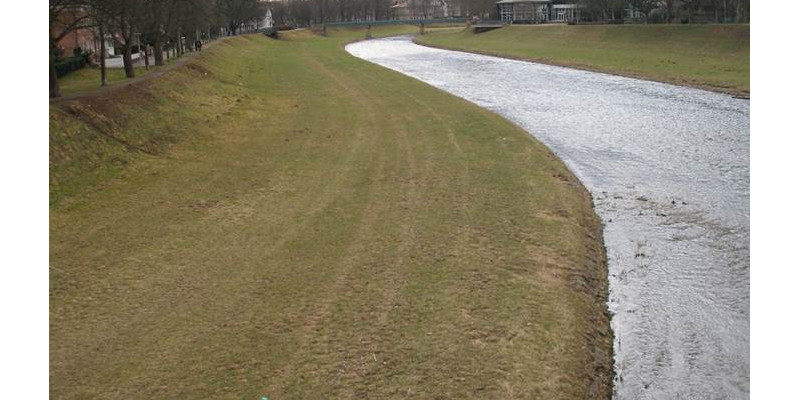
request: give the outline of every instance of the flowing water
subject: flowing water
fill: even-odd
[[[596,211],[605,223],[604,235],[609,261],[610,308],[615,339],[615,399],[749,399],[749,101],[711,92],[591,72],[424,47],[414,44],[409,36],[357,42],[346,47],[351,54],[418,79],[498,113],[525,129],[556,152],[593,195]]]

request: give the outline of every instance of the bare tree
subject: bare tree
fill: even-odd
[[[641,12],[644,16],[644,22],[648,24],[651,11],[659,7],[660,3],[659,4],[660,0],[630,0],[629,5],[633,10]]]
[[[237,34],[243,25],[257,20],[263,18],[266,11],[266,7],[264,3],[257,0],[217,0],[215,10],[226,23],[227,27],[232,34]]]
[[[146,33],[147,43],[152,43],[154,56],[155,65],[164,65],[164,44],[175,23],[176,15],[178,11],[179,0],[145,0],[144,9],[143,9],[145,17],[143,21],[143,29]]]
[[[111,35],[118,46],[122,51],[123,61],[126,77],[131,78],[135,76],[132,57],[132,50],[133,46],[136,41],[137,26],[142,24],[142,21],[145,15],[145,0],[94,0],[93,5],[105,18]]]
[[[49,53],[50,97],[60,97],[60,92],[55,65],[55,61],[57,49],[57,43],[70,33],[76,30],[89,25],[90,20],[86,2],[79,0],[49,0]]]

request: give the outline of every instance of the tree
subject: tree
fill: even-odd
[[[641,12],[644,16],[645,20],[645,23],[648,23],[651,11],[659,7],[659,0],[630,0],[630,7],[637,11]]]
[[[690,24],[694,22],[694,18],[693,18],[697,11],[701,8],[703,4],[703,0],[682,0],[680,6],[682,17],[686,18],[685,20]]]
[[[104,16],[105,22],[108,29],[115,42],[122,51],[124,68],[126,77],[131,78],[135,77],[132,58],[132,47],[136,40],[137,27],[141,26],[145,15],[145,0],[93,0],[93,7],[97,8],[97,12]]]
[[[288,23],[290,16],[288,3],[280,1],[276,1],[267,3],[267,7],[271,10],[272,16],[276,26],[279,25]]]
[[[217,0],[215,9],[218,14],[225,22],[229,31],[233,34],[237,34],[242,26],[247,23],[257,21],[264,17],[266,10],[266,6],[263,2],[256,0]]]
[[[88,25],[90,21],[85,2],[80,0],[49,0],[49,53],[50,97],[60,97],[60,92],[55,65],[58,50],[57,45],[58,42],[72,32]]]
[[[144,6],[145,17],[143,21],[143,30],[145,31],[146,43],[152,43],[153,47],[155,65],[164,65],[164,44],[175,23],[179,0],[146,0]]]

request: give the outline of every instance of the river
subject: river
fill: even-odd
[[[596,213],[604,220],[604,237],[609,263],[609,305],[615,337],[615,399],[749,399],[749,239],[749,141],[750,102],[718,93],[599,73],[418,46],[407,36],[356,42],[345,47],[351,54],[415,78],[505,116],[552,149],[592,193]]]

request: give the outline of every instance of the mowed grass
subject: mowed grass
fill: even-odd
[[[750,83],[750,25],[550,25],[546,26],[510,26],[476,35],[470,30],[434,33],[416,38],[421,44],[568,66],[671,83],[698,87],[740,95],[749,95]]]
[[[59,79],[59,85],[62,96],[66,96],[83,94],[95,91],[101,87],[100,68],[88,66],[79,70],[73,72]],[[106,68],[107,73],[106,78],[107,85],[114,85],[128,80],[122,68]],[[150,72],[158,70],[162,66],[151,66],[149,71],[142,67],[135,67],[135,77],[143,76]]]
[[[97,97],[51,106],[50,315],[50,395],[55,399],[130,398],[330,399],[335,398],[608,398],[611,382],[611,341],[606,308],[606,273],[599,225],[586,192],[558,159],[523,131],[498,116],[417,81],[347,55],[342,44],[362,36],[364,31],[345,31],[323,38],[300,32],[278,42],[258,35],[228,39],[161,77]]]

